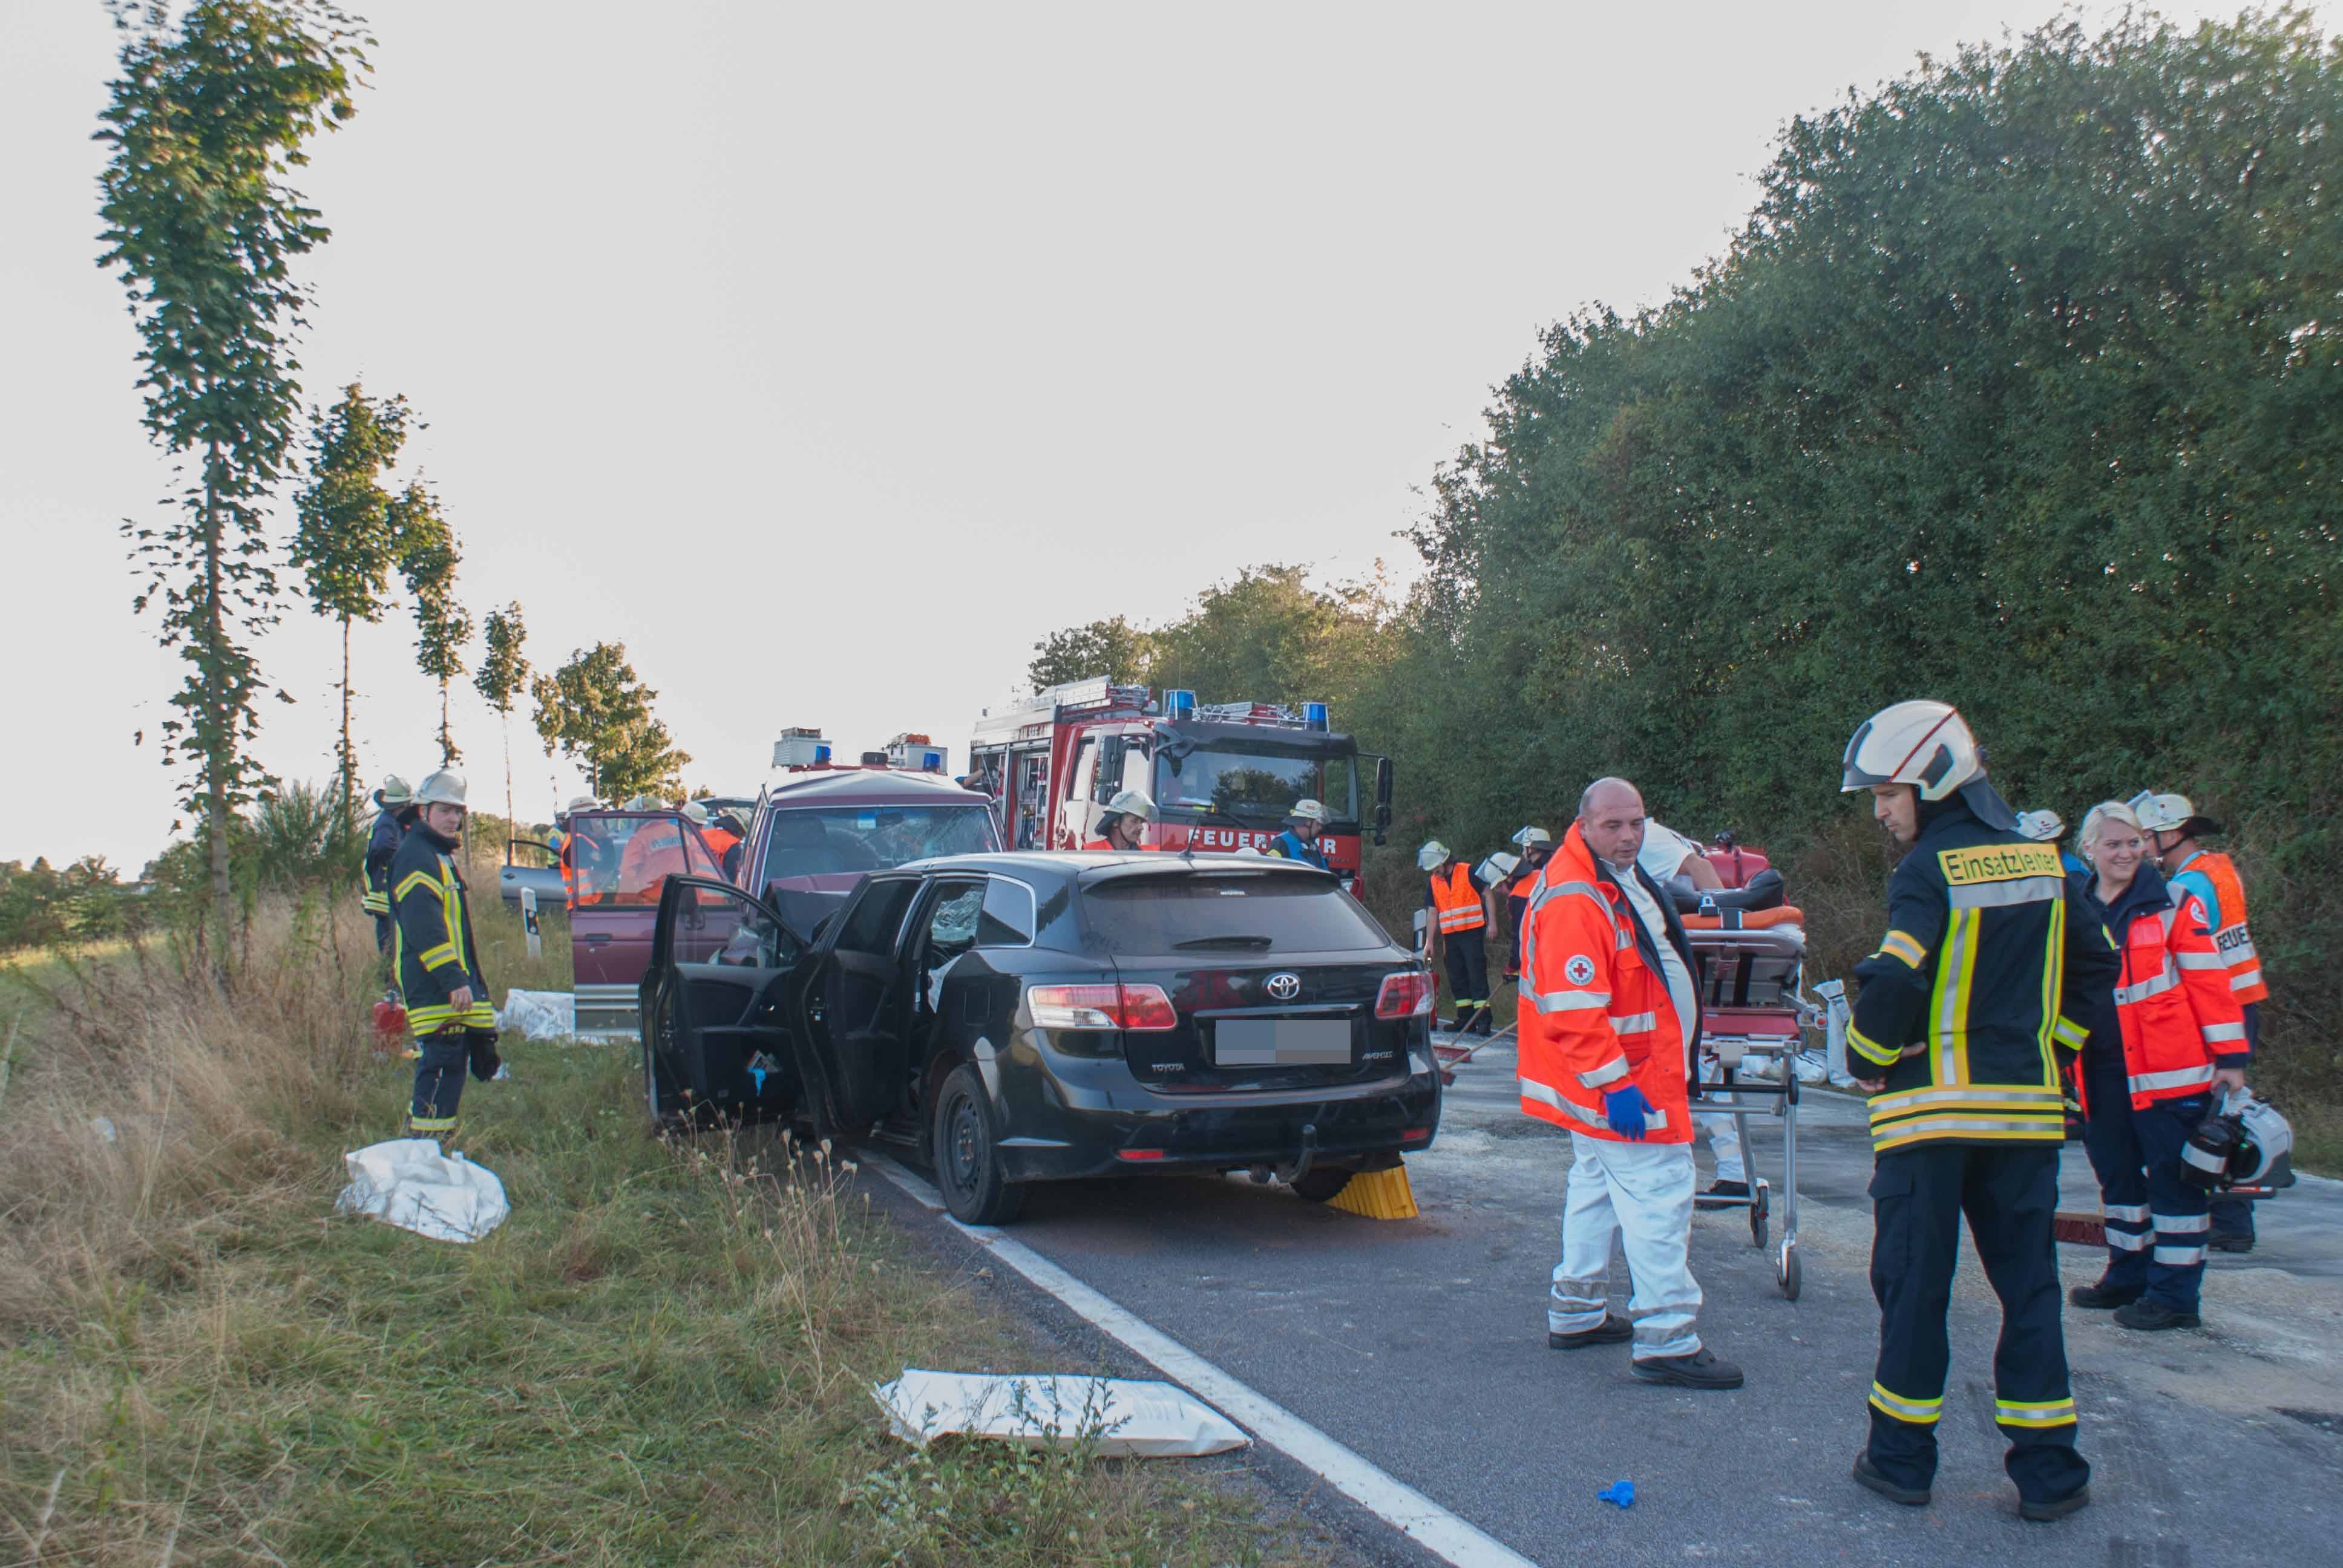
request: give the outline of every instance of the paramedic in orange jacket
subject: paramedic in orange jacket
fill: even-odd
[[[1694,1326],[1703,1296],[1687,1263],[1694,1185],[1689,1104],[1700,1011],[1690,947],[1668,898],[1636,864],[1646,820],[1640,794],[1624,780],[1604,778],[1582,797],[1579,817],[1537,879],[1528,912],[1518,1007],[1521,1108],[1525,1113],[1569,1130],[1575,1157],[1568,1180],[1561,1261],[1552,1272],[1549,1346],[1569,1350],[1633,1340],[1633,1374],[1643,1381],[1704,1390],[1738,1389],[1743,1372],[1704,1348]],[[1628,1320],[1607,1311],[1608,1275],[1614,1235],[1619,1236],[1633,1280]]]

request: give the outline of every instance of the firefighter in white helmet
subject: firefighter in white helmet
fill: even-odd
[[[496,1014],[479,962],[466,885],[457,864],[467,815],[465,779],[444,769],[427,777],[415,793],[417,819],[400,845],[391,878],[397,971],[410,1029],[420,1051],[408,1126],[410,1135],[437,1137],[455,1128],[466,1068],[485,1082],[500,1070]]]
[[[1322,846],[1322,834],[1329,814],[1322,802],[1312,798],[1298,799],[1288,814],[1288,826],[1272,839],[1266,851],[1270,855],[1296,860],[1322,869],[1329,868]]]
[[[1445,845],[1433,839],[1419,849],[1418,865],[1428,876],[1424,901],[1432,940],[1444,951],[1446,970],[1455,1013],[1451,1028],[1460,1032],[1492,1033],[1485,939],[1487,932],[1486,885],[1472,867],[1457,859]]]
[[[2117,960],[2100,921],[2050,847],[2020,837],[2013,812],[1990,784],[1973,734],[1950,704],[1924,700],[1896,703],[1857,729],[1844,755],[1842,790],[1870,792],[1875,817],[1906,852],[1891,878],[1886,934],[1855,971],[1861,986],[1847,1036],[1851,1067],[1864,1077],[1875,1155],[1873,1287],[1881,1310],[1881,1343],[1869,1400],[1870,1437],[1854,1462],[1855,1482],[1897,1503],[1919,1507],[1930,1500],[1949,1357],[1946,1314],[1964,1218],[2004,1314],[1995,1367],[1996,1422],[2011,1443],[2005,1459],[2026,1519],[2052,1520],[2087,1504],[2089,1467],[2076,1451],[2077,1421],[2062,1332],[2054,1225],[2065,1124],[2063,1063],[2086,1042],[2097,995],[2114,985]]]
[[[1147,847],[1141,842],[1145,826],[1153,819],[1156,809],[1153,799],[1140,789],[1123,789],[1109,800],[1097,823],[1101,838],[1086,844],[1084,848],[1120,850],[1140,850]]]

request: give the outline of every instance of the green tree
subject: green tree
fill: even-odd
[[[101,180],[102,265],[123,276],[143,350],[144,424],[157,446],[195,469],[175,498],[171,522],[124,528],[146,579],[136,608],[160,607],[160,642],[179,651],[190,668],[162,732],[166,764],[192,766],[183,806],[201,818],[207,848],[217,962],[226,964],[232,891],[229,818],[267,779],[250,753],[263,680],[247,639],[274,620],[277,589],[264,529],[265,508],[295,434],[299,392],[290,349],[307,297],[289,264],[329,237],[318,214],[284,182],[313,136],[352,116],[352,88],[367,68],[356,23],[328,6],[298,0],[195,0],[171,26],[162,4],[117,13],[127,33],[97,138],[113,149]]]
[[[658,693],[642,684],[628,661],[624,643],[598,643],[591,649],[574,651],[571,658],[550,676],[538,676],[532,683],[536,727],[549,754],[556,747],[588,769],[590,792],[610,801],[647,792],[672,795],[679,791],[681,768],[692,759],[675,749],[666,727],[652,715],[650,706]]]
[[[474,628],[473,617],[454,597],[461,551],[437,499],[419,480],[410,482],[390,506],[401,574],[415,601],[418,668],[437,681],[440,699],[440,767],[453,767],[463,756],[451,737],[449,684],[465,671],[463,649]]]
[[[392,516],[392,498],[380,483],[381,471],[394,465],[408,432],[409,411],[404,397],[369,398],[354,381],[333,409],[313,415],[309,481],[296,496],[297,526],[289,556],[306,574],[308,595],[318,614],[338,619],[341,631],[340,722],[336,771],[341,809],[355,820],[357,813],[357,762],[351,728],[350,642],[353,621],[377,622],[385,609],[399,544]]]
[[[1058,631],[1033,645],[1036,655],[1027,671],[1034,692],[1060,683],[1105,676],[1115,684],[1137,684],[1148,681],[1152,654],[1151,635],[1119,616]]]
[[[487,615],[484,629],[484,654],[474,680],[475,688],[499,715],[504,748],[508,823],[513,820],[513,780],[508,719],[513,703],[525,689],[530,668],[522,649],[527,637],[521,608],[517,601]]]

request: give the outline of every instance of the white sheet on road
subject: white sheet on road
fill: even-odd
[[[517,1030],[531,1040],[565,1040],[575,1036],[575,997],[570,991],[509,990],[498,1020],[501,1030]]]
[[[468,1243],[488,1234],[508,1217],[510,1209],[501,1182],[494,1173],[468,1161],[460,1152],[444,1156],[436,1140],[404,1138],[367,1146],[344,1156],[350,1181],[336,1204],[340,1212],[370,1215],[385,1222],[428,1237]]]
[[[1225,1417],[1168,1382],[1053,1374],[1000,1375],[906,1369],[895,1382],[872,1388],[895,1435],[921,1448],[938,1437],[955,1434],[998,1439],[1033,1448],[1073,1448],[1085,1442],[1098,1454],[1155,1457],[1205,1455],[1247,1445],[1249,1437]]]

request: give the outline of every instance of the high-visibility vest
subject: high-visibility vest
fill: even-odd
[[[2144,1108],[2155,1101],[2206,1093],[2216,1069],[2215,1056],[2246,1050],[2241,1008],[2228,987],[2226,967],[2207,928],[2201,901],[2186,896],[2178,906],[2137,913],[2117,938],[2122,969],[2114,994],[2132,1107]]]
[[[2220,926],[2211,934],[2226,967],[2234,998],[2240,1005],[2262,1001],[2269,995],[2248,927],[2246,898],[2241,880],[2227,855],[2202,850],[2190,858],[2182,869],[2201,870],[2212,883],[2219,907]]]
[[[1449,934],[1480,929],[1486,923],[1480,890],[1473,882],[1470,867],[1454,861],[1445,873],[1434,870],[1429,878],[1439,932]]]
[[[1633,1083],[1654,1108],[1645,1118],[1645,1142],[1690,1142],[1689,1087],[1693,1069],[1684,1027],[1664,974],[1647,963],[1634,936],[1637,918],[1615,884],[1604,882],[1574,824],[1559,849],[1533,881],[1517,994],[1519,1103],[1523,1113],[1594,1138],[1621,1141],[1605,1116],[1604,1095]],[[1667,941],[1665,930],[1654,933],[1654,941]]]

